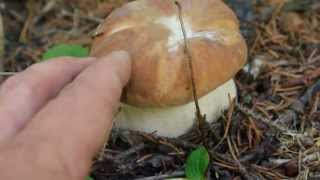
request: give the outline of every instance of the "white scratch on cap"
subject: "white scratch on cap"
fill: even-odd
[[[183,42],[184,38],[181,27],[181,24],[178,16],[171,16],[169,17],[162,17],[157,20],[156,21],[157,24],[161,24],[165,26],[166,28],[170,30],[170,35],[168,38],[168,42],[167,44],[169,52],[172,52],[177,50],[179,46],[179,44]],[[186,32],[186,35],[187,39],[194,38],[204,38],[215,41],[216,40],[221,40],[216,32],[212,31],[207,31],[193,32],[192,27],[189,22],[187,18],[184,21],[184,28]]]

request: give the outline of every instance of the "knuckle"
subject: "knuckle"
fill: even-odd
[[[19,86],[20,86],[21,81],[19,77],[18,76],[18,75],[11,77],[6,80],[1,86],[1,91],[0,89],[1,94],[6,94],[10,92],[14,89],[15,89]]]
[[[37,94],[37,89],[36,84],[30,82],[25,80],[24,79],[21,75],[17,75],[16,77],[12,77],[6,80],[1,87],[0,92],[1,95],[5,95],[10,93],[14,93],[20,96],[28,97],[32,97],[33,95]]]

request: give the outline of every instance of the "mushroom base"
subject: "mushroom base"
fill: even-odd
[[[145,132],[150,133],[154,133],[160,136],[171,137],[177,137],[186,133],[191,129],[195,122],[195,106],[193,101],[189,103],[184,105],[172,107],[156,108],[140,108],[125,104],[120,105],[121,109],[119,113],[115,116],[115,128],[126,129]],[[237,96],[236,87],[234,81],[231,79],[206,95],[200,98],[198,102],[202,113],[206,115],[206,121],[210,123],[215,121],[222,115],[223,111],[229,107],[229,99],[228,94],[233,99]]]

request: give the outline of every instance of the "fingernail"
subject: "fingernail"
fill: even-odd
[[[130,56],[128,52],[121,50],[119,51],[114,51],[108,54],[107,56],[101,57],[99,61],[98,60],[99,65],[104,66],[112,66],[112,68],[120,77],[124,85],[125,84],[128,82],[131,72],[131,68],[132,64]]]

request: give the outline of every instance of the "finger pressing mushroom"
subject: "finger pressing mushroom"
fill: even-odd
[[[160,136],[176,137],[187,132],[195,122],[195,108],[193,102],[192,89],[188,64],[188,60],[185,54],[184,41],[178,9],[173,0],[139,0],[129,3],[112,12],[98,28],[92,47],[91,56],[100,57],[116,50],[127,50],[133,58],[131,78],[123,94],[121,109],[115,119],[116,127],[147,132],[155,132]],[[202,113],[206,114],[206,120],[213,123],[229,105],[228,94],[232,98],[236,98],[236,89],[233,79],[234,75],[242,68],[246,61],[247,55],[247,48],[244,40],[239,32],[239,23],[234,13],[220,0],[178,0],[182,10],[181,15],[189,49],[192,59],[194,79],[200,106]]]

